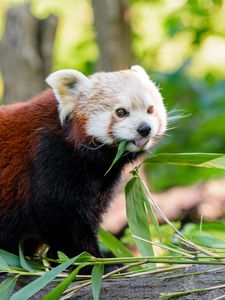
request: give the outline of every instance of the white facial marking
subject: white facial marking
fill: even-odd
[[[58,71],[50,75],[46,80],[48,84],[52,87],[58,102],[59,117],[61,121],[62,125],[65,118],[74,114],[84,120],[85,134],[93,138],[102,143],[109,145],[114,145],[125,139],[128,143],[127,148],[128,151],[137,151],[149,149],[162,136],[166,129],[167,121],[166,110],[159,92],[155,84],[151,81],[143,68],[139,66],[133,66],[130,70],[126,70],[117,72],[101,73],[97,73],[88,77],[77,71],[73,70],[66,70]],[[148,127],[147,131],[140,131],[141,123],[143,129],[143,124]],[[122,114],[115,112],[121,108]],[[148,111],[149,107],[153,107],[150,113]]]
[[[100,142],[107,144],[117,143],[122,140],[128,141],[127,150],[130,151],[148,150],[165,131],[167,122],[166,111],[162,98],[157,88],[142,68],[136,65],[132,70],[123,71],[111,73],[97,73],[90,78],[97,91],[94,98],[95,103],[95,107],[88,117],[88,122],[86,128],[87,134],[92,136]],[[151,131],[145,136],[140,135],[138,128],[142,122],[151,127]],[[116,114],[116,109],[122,108],[129,112],[127,116],[119,118]],[[148,108],[153,105],[153,112],[148,114]]]
[[[108,132],[108,126],[103,126],[103,124],[107,125],[110,124],[111,118],[111,113],[109,112],[103,112],[99,111],[101,112],[96,112],[90,115],[87,125],[87,127],[86,129],[88,134],[94,137],[100,142],[104,143],[105,144],[113,144],[114,141],[113,140],[110,136]]]

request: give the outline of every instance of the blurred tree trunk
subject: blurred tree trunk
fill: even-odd
[[[24,4],[15,6],[9,9],[7,13],[4,35],[0,43],[0,66],[2,75],[4,82],[4,103],[13,103],[13,102],[26,100],[37,94],[46,87],[44,81],[51,68],[52,54],[53,46],[57,24],[57,16],[50,15],[47,19],[41,20],[38,19],[33,16],[30,11],[30,4]]]
[[[92,0],[92,5],[94,13],[94,23],[97,35],[97,41],[100,53],[97,68],[101,70],[108,71],[112,71],[130,67],[132,61],[131,40],[130,19],[128,1],[126,0]]]

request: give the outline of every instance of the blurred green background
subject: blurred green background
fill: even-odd
[[[181,114],[186,116],[168,125],[171,129],[153,152],[204,152],[225,153],[225,1],[215,0],[129,0],[132,35],[132,49],[135,63],[142,65],[147,71],[152,79],[159,83],[168,111],[174,111],[172,115]],[[95,39],[95,32],[93,24],[93,14],[91,1],[69,0],[62,1],[56,0],[32,0],[32,13],[39,18],[44,18],[50,13],[54,13],[59,17],[59,21],[54,49],[53,69],[74,68],[86,74],[90,74],[97,70],[96,63],[98,56],[98,49]],[[154,190],[163,190],[176,185],[187,185],[214,177],[224,176],[225,172],[216,170],[205,170],[191,167],[157,166],[152,166],[147,171],[150,183]],[[4,31],[5,12],[12,4],[25,1],[0,0],[0,35]],[[2,82],[0,79],[0,98],[4,89]]]

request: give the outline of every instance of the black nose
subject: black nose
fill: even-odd
[[[144,137],[146,137],[151,131],[151,127],[148,123],[144,122],[140,124],[139,125],[137,130],[140,135]]]

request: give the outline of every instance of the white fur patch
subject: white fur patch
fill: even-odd
[[[58,102],[59,117],[62,125],[65,118],[73,112],[78,101],[77,97],[78,91],[88,85],[89,79],[85,75],[80,72],[70,69],[66,69],[68,70],[63,70],[57,71],[49,75],[46,79],[47,84],[52,88],[56,98]]]
[[[87,133],[95,138],[99,141],[106,144],[110,144],[124,140],[128,140],[128,151],[139,151],[140,149],[134,144],[134,140],[138,138],[140,135],[137,130],[139,125],[143,122],[147,123],[151,128],[151,132],[149,135],[149,141],[144,145],[144,149],[147,149],[153,145],[155,140],[164,133],[166,129],[167,121],[166,110],[159,92],[158,89],[148,76],[144,69],[139,66],[134,66],[131,70],[127,70],[118,72],[94,74],[91,78],[95,92],[94,102],[95,104],[88,115],[88,121],[86,127]],[[129,113],[128,117],[121,118],[117,117],[115,111],[121,107],[126,109]],[[154,107],[154,113],[148,113],[148,109],[150,106]]]
[[[131,70],[135,72],[136,74],[143,82],[148,84],[150,81],[149,77],[145,70],[140,66],[139,65],[135,65],[131,67]]]
[[[95,137],[99,142],[106,144],[111,144],[115,141],[110,137],[108,130],[108,126],[105,126],[107,123],[107,125],[110,123],[111,119],[111,112],[103,112],[99,111],[92,114],[89,117],[86,129],[88,135]]]
[[[101,73],[96,73],[88,78],[80,72],[73,70],[68,70],[58,71],[50,75],[46,80],[48,84],[52,87],[58,102],[60,120],[63,124],[64,119],[69,115],[73,116],[74,112],[84,120],[85,134],[93,138],[102,143],[110,145],[125,140],[128,142],[127,150],[132,151],[140,151],[140,144],[146,150],[150,148],[166,130],[167,122],[166,110],[160,93],[155,84],[151,81],[143,68],[139,66],[134,66],[129,70],[125,70],[117,72]],[[144,122],[151,127],[151,132],[140,142],[142,137],[138,131],[138,127]],[[121,118],[115,113],[118,108],[124,108],[128,113],[126,117]],[[150,106],[154,108],[152,113],[147,113]]]

